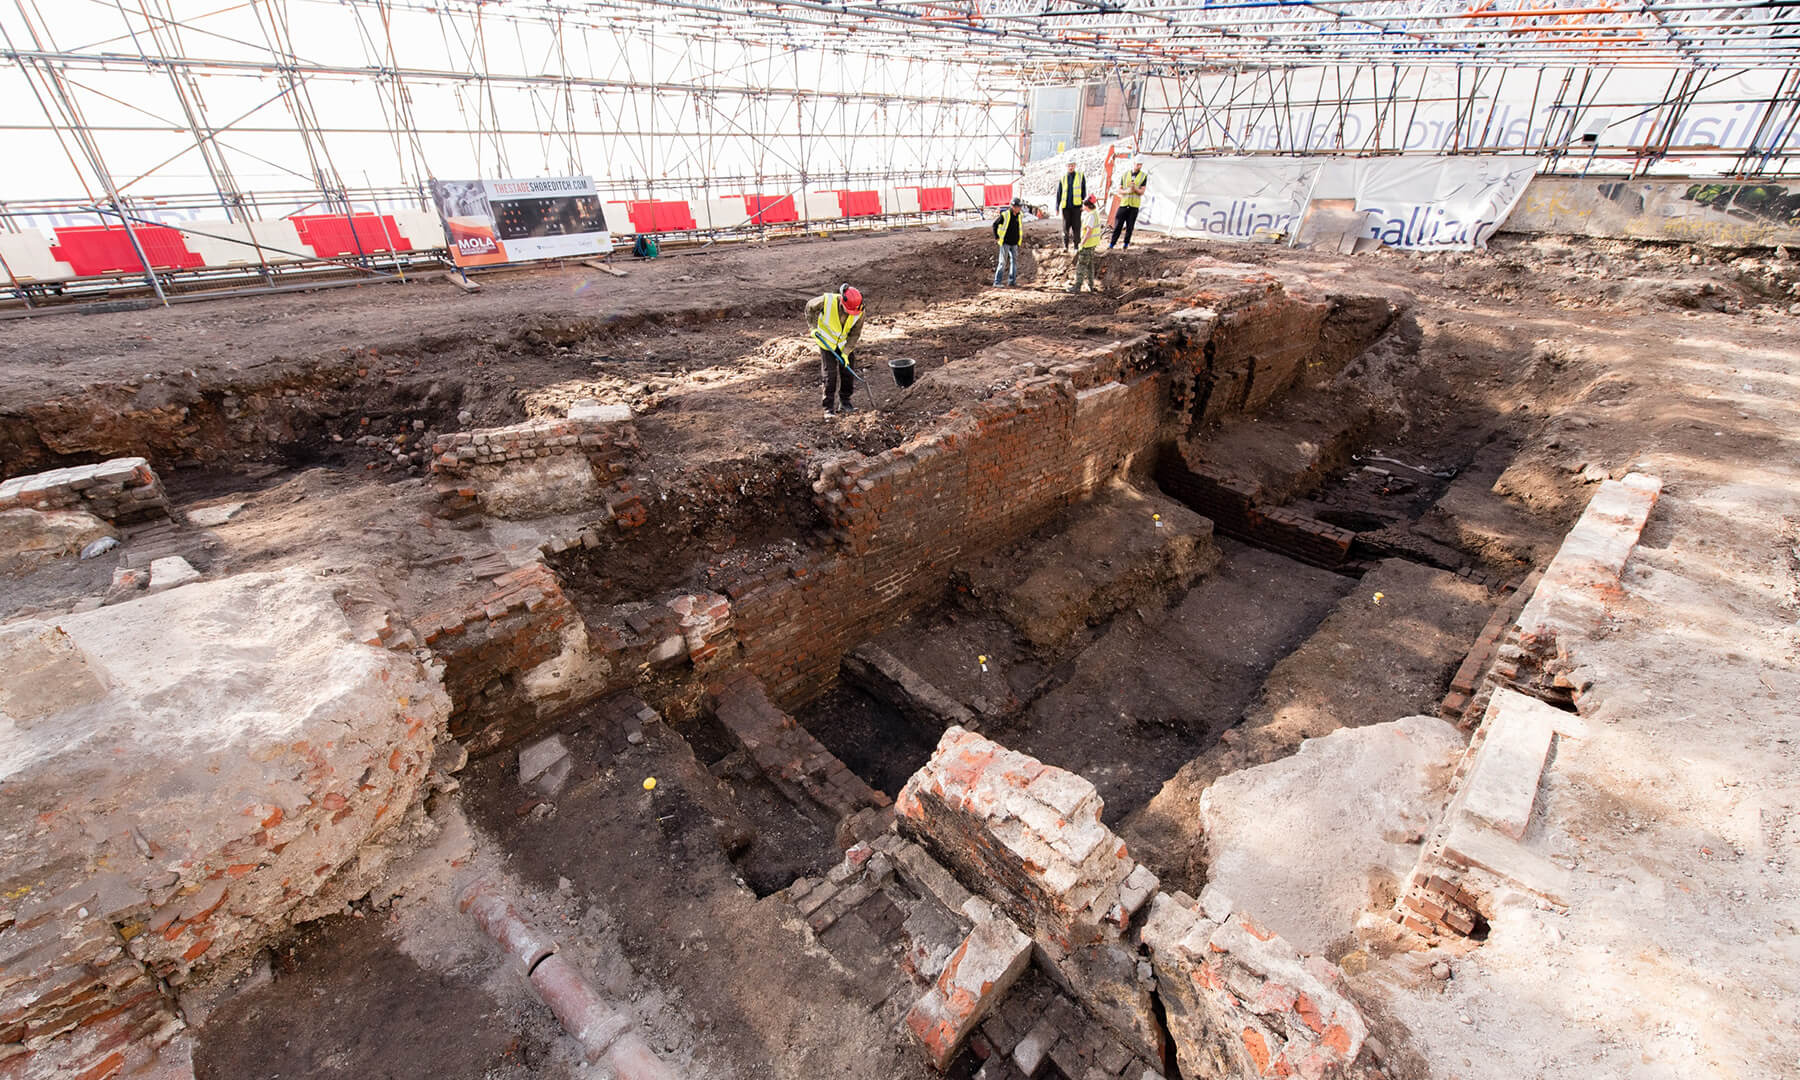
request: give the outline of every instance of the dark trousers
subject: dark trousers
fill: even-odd
[[[833,353],[821,350],[821,374],[823,386],[823,407],[828,409],[834,406],[834,397],[839,397],[844,404],[850,404],[855,379]]]
[[[1121,205],[1118,210],[1110,241],[1109,248],[1118,245],[1121,229],[1123,229],[1125,246],[1128,249],[1140,207]]]
[[[1064,225],[1063,244],[1065,249],[1073,245],[1078,247],[1081,241],[1082,225],[1081,221],[1082,213],[1082,207],[1078,205],[1073,207],[1063,207],[1062,212]]]

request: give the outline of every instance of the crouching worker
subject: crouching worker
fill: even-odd
[[[811,334],[821,351],[821,373],[823,388],[823,408],[826,416],[856,411],[851,401],[855,378],[850,367],[855,349],[860,340],[863,300],[859,290],[844,283],[836,292],[824,294],[808,302],[805,313]]]

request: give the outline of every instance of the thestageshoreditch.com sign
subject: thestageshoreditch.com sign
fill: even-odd
[[[548,258],[598,255],[612,250],[603,210],[591,177],[577,177],[429,182],[432,196],[445,227],[450,254],[455,266],[470,267]]]

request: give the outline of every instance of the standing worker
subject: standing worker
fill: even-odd
[[[1090,195],[1085,199],[1080,238],[1076,260],[1074,281],[1068,291],[1072,293],[1078,293],[1084,276],[1091,292],[1099,291],[1095,283],[1095,260],[1099,243],[1104,232],[1104,226],[1098,210],[1096,197]]]
[[[1143,194],[1147,186],[1148,178],[1141,160],[1134,160],[1132,171],[1123,177],[1120,188],[1121,199],[1109,246],[1109,251],[1119,243],[1120,229],[1124,230],[1124,247],[1128,251],[1140,207]]]
[[[824,294],[808,302],[805,313],[811,334],[821,351],[821,374],[823,386],[823,409],[826,417],[856,411],[851,401],[855,378],[850,366],[854,351],[860,339],[863,299],[859,290],[844,283],[836,292]]]
[[[1068,163],[1066,176],[1059,182],[1057,204],[1061,210],[1064,224],[1063,249],[1068,250],[1072,241],[1079,244],[1082,210],[1086,193],[1085,175],[1077,170],[1076,163],[1072,160]]]
[[[998,253],[993,284],[996,288],[1000,285],[1003,268],[1008,272],[1007,286],[1016,286],[1017,270],[1017,257],[1022,235],[1022,204],[1020,198],[1014,197],[1009,206],[1001,210],[993,225],[998,247]]]

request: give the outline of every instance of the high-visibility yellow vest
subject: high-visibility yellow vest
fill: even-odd
[[[997,224],[996,233],[997,244],[1004,246],[1006,236],[1011,228],[1014,215],[1010,209],[1003,209],[1000,213],[999,220]]]
[[[1125,176],[1122,182],[1123,193],[1120,205],[1130,207],[1141,207],[1142,192],[1138,188],[1147,183],[1147,174],[1140,169]]]
[[[1084,249],[1097,248],[1101,240],[1103,231],[1099,212],[1096,208],[1084,211],[1083,220],[1083,234],[1080,247]]]
[[[1065,209],[1078,205],[1085,199],[1085,175],[1078,170],[1075,174],[1066,174],[1059,183],[1058,194],[1058,206]]]
[[[813,332],[813,336],[826,351],[842,353],[847,343],[849,333],[860,318],[860,313],[849,314],[843,311],[840,297],[836,294],[826,294],[825,303]]]

